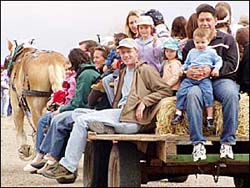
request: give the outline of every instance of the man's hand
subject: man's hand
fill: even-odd
[[[143,112],[145,108],[145,105],[142,101],[138,106],[136,110],[136,118],[138,121],[142,120],[143,116]]]
[[[216,68],[214,68],[211,73],[211,76],[216,77],[220,76],[219,75],[219,70]]]

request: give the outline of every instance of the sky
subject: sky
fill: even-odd
[[[4,57],[9,54],[7,47],[7,40],[11,41],[21,39],[34,38],[36,47],[41,50],[52,50],[60,52],[67,57],[69,52],[73,48],[78,47],[78,43],[83,40],[90,39],[97,40],[97,34],[100,34],[101,39],[107,36],[112,36],[116,32],[124,32],[125,19],[129,11],[134,9],[147,10],[154,8],[159,10],[163,15],[166,23],[170,29],[173,19],[178,16],[184,16],[187,20],[198,5],[202,3],[208,3],[213,6],[220,1],[111,1],[28,1],[1,1],[1,63],[3,63]],[[242,14],[249,14],[249,1],[225,1],[230,4],[232,9],[233,23],[237,23],[237,22]]]

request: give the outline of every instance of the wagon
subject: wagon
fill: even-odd
[[[236,187],[242,187],[249,186],[249,137],[245,136],[237,136],[237,144],[233,148],[235,160],[225,159],[220,159],[219,154],[220,144],[218,136],[211,136],[207,137],[208,141],[205,143],[207,152],[207,159],[203,161],[193,162],[192,155],[192,145],[188,136],[181,136],[170,134],[163,135],[149,134],[97,134],[93,132],[88,132],[88,140],[84,156],[84,167],[83,178],[84,186],[89,187],[137,187],[148,182],[167,178],[169,182],[185,182],[190,174],[208,174],[213,176],[216,183],[220,176],[233,176]]]
[[[169,182],[185,182],[190,174],[207,174],[213,176],[216,183],[220,176],[230,176],[234,178],[235,187],[249,187],[249,95],[241,94],[239,109],[239,114],[238,127],[236,137],[236,145],[233,146],[234,156],[234,160],[226,159],[220,159],[220,136],[222,129],[222,119],[221,104],[215,100],[214,110],[215,116],[216,134],[210,134],[206,135],[207,141],[205,145],[207,153],[207,159],[202,161],[193,162],[192,153],[193,147],[190,141],[189,133],[183,131],[188,131],[186,116],[180,127],[175,130],[181,130],[181,134],[176,134],[170,127],[169,122],[172,118],[175,112],[175,97],[169,97],[162,100],[161,107],[157,115],[157,125],[155,133],[149,134],[97,134],[94,132],[88,132],[88,139],[84,155],[83,182],[85,187],[137,187],[148,182],[167,178]]]

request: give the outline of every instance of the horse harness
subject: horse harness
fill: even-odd
[[[24,48],[23,49],[23,45],[19,45],[21,46],[16,46],[14,53],[13,57],[12,55],[10,66],[8,66],[8,70],[11,71],[14,63],[20,63],[22,62],[24,58],[29,58],[26,63],[24,69],[25,74],[23,83],[23,87],[22,92],[20,97],[17,92],[16,87],[14,84],[14,81],[16,77],[16,70],[12,81],[10,79],[10,85],[13,90],[14,91],[15,91],[17,98],[19,107],[23,110],[25,115],[26,115],[28,122],[32,128],[33,130],[33,132],[31,136],[34,137],[36,133],[36,129],[31,120],[30,119],[30,114],[29,116],[30,110],[30,109],[27,102],[26,97],[27,96],[46,97],[50,97],[51,93],[52,92],[31,90],[30,87],[28,73],[28,65],[31,61],[33,59],[39,56],[39,52],[35,49],[31,51],[26,53],[22,58],[17,61],[16,60],[17,56],[20,55]],[[27,88],[29,89],[24,89],[25,81],[27,81]],[[50,53],[50,51],[45,51],[45,53]],[[9,75],[11,74],[10,72]]]

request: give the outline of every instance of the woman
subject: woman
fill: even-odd
[[[101,75],[96,79],[95,84],[94,83],[91,87],[92,89],[89,95],[88,99],[90,108],[93,109],[99,110],[109,108],[111,108],[111,105],[109,103],[106,92],[105,91],[102,84],[102,79],[108,75],[109,74],[103,73],[103,68],[104,66],[109,53],[109,51],[107,47],[103,46],[99,46],[95,48],[94,52],[93,59],[96,69],[100,71]]]
[[[127,34],[129,38],[133,38],[134,39],[138,37],[137,22],[137,21],[140,16],[140,12],[136,10],[131,10],[127,16],[126,19],[125,29],[125,33]]]

